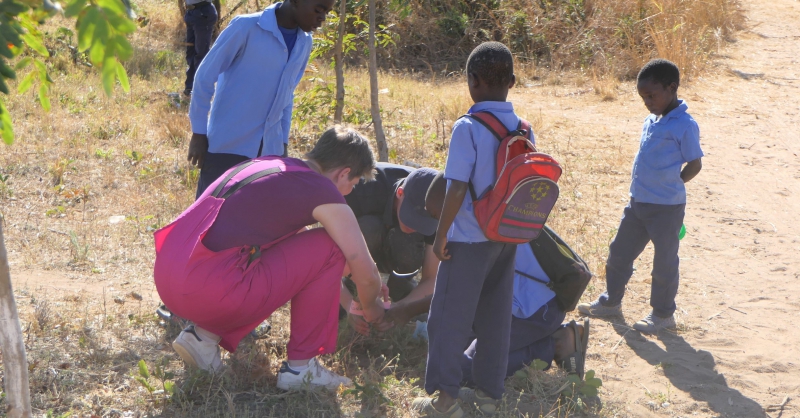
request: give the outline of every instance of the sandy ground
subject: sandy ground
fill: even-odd
[[[715,59],[716,73],[681,86],[680,96],[689,102],[690,111],[701,127],[702,145],[706,154],[702,173],[690,183],[686,222],[688,233],[681,250],[681,286],[677,297],[679,331],[646,338],[627,327],[648,312],[649,272],[652,266],[650,249],[640,259],[624,304],[625,320],[594,320],[588,369],[595,369],[604,383],[601,398],[613,408],[612,416],[645,416],[800,417],[800,359],[800,334],[792,330],[792,313],[799,308],[800,226],[795,222],[800,214],[800,133],[800,73],[800,3],[796,0],[774,0],[766,8],[753,0],[745,1],[750,29],[737,35],[737,41]],[[624,91],[616,101],[604,102],[590,93],[556,98],[534,88],[516,90],[513,99],[553,104],[541,107],[542,116],[556,129],[568,129],[587,140],[612,137],[630,139],[620,150],[632,159],[646,111],[630,85],[621,87]],[[103,292],[135,291],[145,296],[145,302],[158,300],[154,289],[121,282],[120,289],[109,289],[92,282],[54,272],[15,272],[13,279],[17,288],[46,288],[58,293],[84,290],[101,296]],[[615,199],[600,211],[605,223],[615,227],[626,198],[627,181],[620,172]],[[789,400],[782,411],[769,406],[782,403],[789,396]],[[605,284],[596,282],[600,292]]]
[[[686,223],[689,232],[681,247],[681,284],[677,299],[679,332],[647,338],[627,327],[648,313],[649,275],[653,263],[650,249],[639,260],[624,305],[625,321],[594,320],[588,368],[597,370],[604,383],[604,401],[622,404],[619,415],[644,416],[800,417],[800,348],[800,333],[793,329],[792,316],[800,306],[798,294],[800,271],[800,227],[796,221],[800,211],[800,140],[800,108],[797,100],[800,96],[800,1],[778,0],[764,4],[754,1],[745,1],[749,29],[737,35],[737,41],[715,58],[716,74],[690,82],[678,92],[701,127],[701,142],[706,154],[701,174],[689,184]],[[560,121],[588,138],[623,136],[632,140],[622,148],[633,157],[646,111],[630,85],[614,102],[603,102],[589,94],[543,107],[544,119]],[[627,180],[616,189],[621,192],[613,215],[618,222],[625,199]],[[782,403],[788,395],[790,399],[783,411],[769,406]],[[528,100],[550,100],[532,92]]]

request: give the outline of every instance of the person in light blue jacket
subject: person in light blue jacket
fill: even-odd
[[[289,0],[281,3],[275,3],[261,12],[235,17],[221,34],[198,68],[194,80],[189,115],[193,134],[189,145],[188,160],[201,169],[196,196],[201,195],[205,188],[231,167],[245,160],[266,155],[287,156],[294,92],[302,77],[312,50],[312,32],[321,26],[334,4],[334,0]]]

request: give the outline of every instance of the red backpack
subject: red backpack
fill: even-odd
[[[562,172],[560,165],[549,155],[537,152],[528,136],[531,128],[529,123],[521,119],[516,131],[510,132],[491,112],[477,112],[466,116],[482,124],[500,141],[496,165],[497,172],[495,184],[479,199],[470,181],[469,188],[477,220],[486,237],[492,241],[517,244],[529,242],[538,237],[559,195],[559,189],[556,183]]]

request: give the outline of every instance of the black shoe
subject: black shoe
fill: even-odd
[[[192,90],[190,89],[186,89],[183,91],[183,95],[187,98],[190,98],[192,94]]]

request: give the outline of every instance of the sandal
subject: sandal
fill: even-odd
[[[560,365],[568,374],[577,374],[580,379],[583,380],[588,343],[590,325],[589,318],[584,318],[583,326],[584,330],[583,336],[581,337],[577,323],[573,320],[565,326],[572,328],[575,336],[575,351],[566,358]]]

